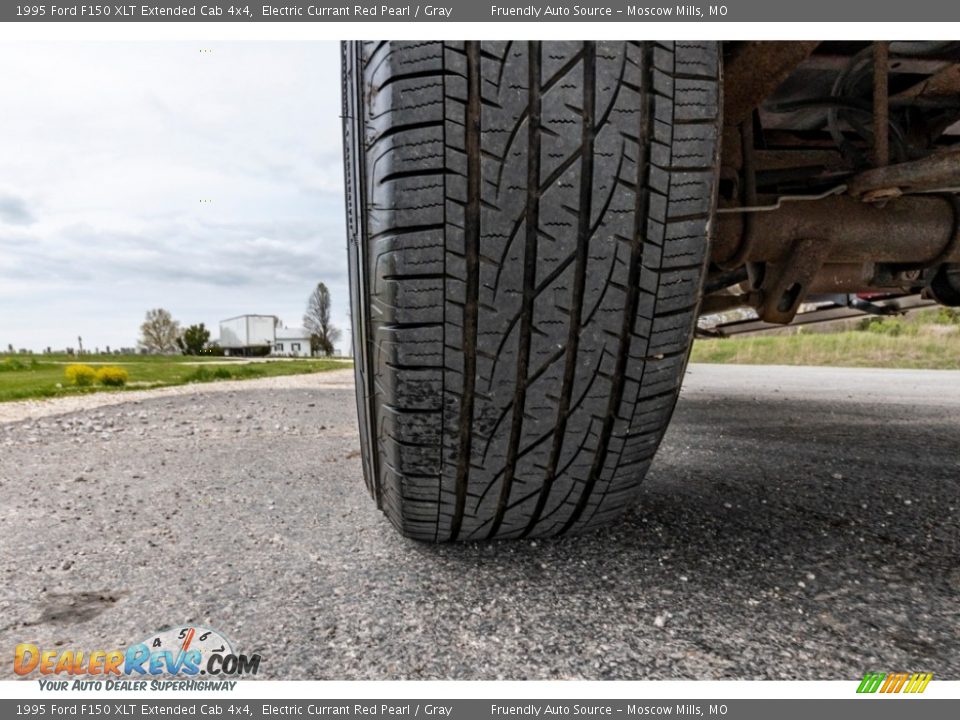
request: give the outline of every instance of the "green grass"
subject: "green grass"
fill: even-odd
[[[251,363],[221,357],[114,355],[85,355],[81,358],[64,355],[0,355],[0,402],[25,399],[46,398],[101,392],[119,392],[185,384],[193,382],[209,382],[312,373],[352,367],[350,361],[321,359],[298,359]],[[70,384],[65,377],[65,368],[72,363],[85,364],[95,368],[105,365],[113,365],[124,368],[129,374],[129,383],[123,388],[101,386],[77,387]]]
[[[786,336],[757,336],[720,339],[699,340],[695,342],[691,358],[692,362],[711,363],[764,364],[931,369],[960,369],[960,332],[944,333],[929,332],[924,326],[908,325],[895,335],[885,328],[875,332],[860,330],[820,334],[810,332]]]

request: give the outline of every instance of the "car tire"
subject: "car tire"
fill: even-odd
[[[720,113],[720,58],[717,44],[709,42],[349,42],[342,45],[347,213],[356,377],[364,473],[369,489],[393,525],[408,537],[429,541],[552,536],[607,524],[632,504],[672,414],[689,354],[706,263],[710,220],[715,203]]]

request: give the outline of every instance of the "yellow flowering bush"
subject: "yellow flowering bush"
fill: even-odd
[[[78,364],[67,365],[65,371],[65,375],[68,381],[75,385],[83,387],[92,385],[97,377],[97,371],[88,365]]]

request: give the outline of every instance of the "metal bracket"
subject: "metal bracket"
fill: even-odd
[[[896,306],[886,305],[882,305],[860,298],[855,295],[849,295],[847,299],[847,306],[859,310],[867,314],[881,316],[886,316],[903,315],[905,312]]]
[[[761,320],[772,323],[787,324],[792,321],[808,292],[809,288],[817,273],[829,256],[833,243],[827,239],[809,238],[794,242],[783,262],[776,264],[767,264],[761,286],[762,300],[758,313]]]

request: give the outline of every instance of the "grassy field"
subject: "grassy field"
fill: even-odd
[[[759,336],[695,341],[691,362],[714,363],[762,364],[933,369],[960,369],[960,333],[930,331],[924,326],[919,326],[916,331],[896,334],[858,330],[825,334],[805,333],[787,336]]]
[[[208,382],[311,373],[351,367],[350,361],[325,359],[300,359],[250,363],[221,357],[114,355],[85,355],[81,360],[65,355],[19,355],[0,355],[0,402],[36,398],[46,398],[95,392],[118,392],[198,382]],[[124,387],[107,387],[97,384],[87,387],[77,387],[69,382],[65,373],[66,368],[73,363],[82,363],[95,369],[104,366],[116,366],[127,371],[130,378]]]

